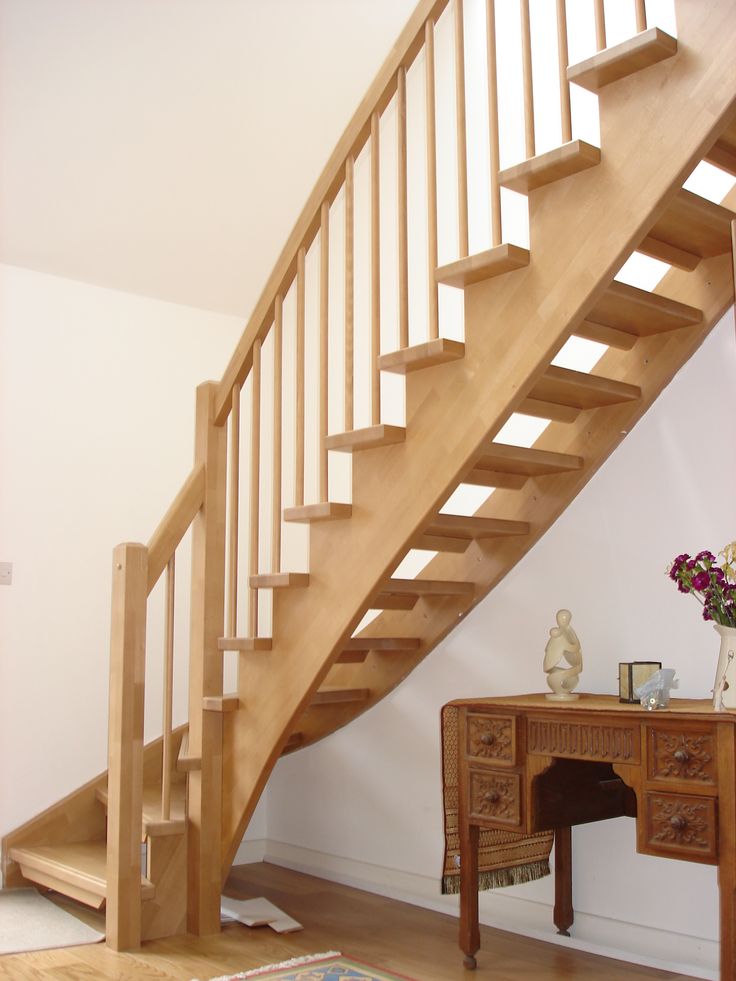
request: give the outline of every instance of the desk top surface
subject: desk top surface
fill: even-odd
[[[672,699],[668,708],[649,711],[637,704],[621,703],[617,696],[580,693],[577,699],[570,701],[555,701],[547,698],[544,693],[536,693],[508,696],[469,698],[454,700],[448,704],[463,708],[480,708],[495,707],[512,710],[528,711],[561,712],[567,714],[593,712],[605,712],[646,719],[660,719],[669,716],[694,716],[714,722],[736,723],[736,710],[715,712],[710,699]]]

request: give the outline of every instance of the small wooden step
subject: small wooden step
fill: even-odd
[[[162,818],[161,797],[161,787],[156,785],[144,785],[142,803],[142,827],[141,840],[144,841],[148,836],[155,837],[183,834],[186,828],[186,785],[183,779],[172,781],[170,797],[170,818],[165,820]],[[107,811],[108,797],[107,786],[103,787],[96,790],[96,798],[101,802]]]
[[[519,489],[530,478],[565,472],[572,472],[582,469],[584,461],[580,456],[493,442],[489,450],[477,460],[471,473],[464,478],[464,482],[492,487],[507,486],[502,483],[503,479],[511,476],[517,480]]]
[[[530,254],[527,249],[508,243],[504,243],[491,249],[460,259],[436,269],[435,276],[436,283],[462,288],[529,265]]]
[[[617,45],[607,48],[590,58],[567,69],[567,79],[584,88],[594,92],[611,83],[673,56],[677,51],[677,40],[655,26]]]
[[[528,193],[537,188],[567,177],[600,163],[600,149],[581,140],[574,140],[543,154],[536,156],[504,170],[499,173],[499,181],[500,185],[521,193]]]
[[[574,329],[573,333],[577,336],[600,343],[621,350],[631,350],[637,342],[637,336],[613,327],[586,319]]]
[[[350,688],[326,687],[317,691],[312,698],[310,706],[321,706],[333,704],[352,702],[362,702],[367,700],[370,696],[370,688]]]
[[[682,188],[666,212],[655,224],[637,250],[642,253],[687,270],[694,270],[702,259],[724,254],[731,250],[731,222],[736,216],[732,211]]]
[[[177,769],[180,771],[189,772],[201,770],[202,764],[201,756],[195,756],[189,753],[189,733],[187,729],[183,735],[180,746],[177,762]]]
[[[346,519],[352,517],[352,505],[347,503],[329,502],[323,502],[306,505],[294,506],[284,509],[283,516],[286,522],[301,522],[305,523]]]
[[[612,327],[627,333],[643,337],[700,324],[702,320],[702,311],[666,297],[637,288],[614,280],[607,288],[587,316],[587,320]]]
[[[216,696],[205,696],[202,700],[202,706],[204,711],[210,711],[224,713],[230,712],[238,710],[240,703],[239,696],[236,694]]]
[[[406,428],[385,424],[379,424],[365,428],[332,435],[326,438],[326,449],[346,452],[351,452],[370,449],[402,442],[405,440]]]
[[[272,648],[272,638],[264,637],[224,637],[218,639],[218,649],[222,651],[270,651]]]
[[[525,535],[530,532],[529,522],[471,516],[465,516],[439,513],[427,527],[424,534],[418,541],[416,547],[431,547],[430,543],[441,546],[446,542],[450,544],[448,548],[438,547],[437,551],[459,551],[455,543],[464,541],[466,548],[472,541],[518,535]]]
[[[573,407],[528,397],[519,404],[518,412],[529,416],[564,423],[575,423],[581,411]]]
[[[372,602],[369,609],[409,611],[415,608],[419,598],[418,594],[405,594],[381,592]]]
[[[464,343],[444,338],[438,338],[422,343],[382,355],[378,360],[379,370],[384,371],[405,374],[464,358],[465,348]]]
[[[370,652],[402,652],[416,650],[421,646],[420,638],[372,637],[357,637],[349,640],[336,660],[336,663],[363,663]]]
[[[713,146],[704,157],[705,161],[714,165],[736,177],[736,121],[734,121],[721,135]]]
[[[19,865],[25,878],[98,909],[104,904],[106,897],[107,858],[105,841],[92,841],[48,846],[23,846],[10,848],[10,858]],[[154,885],[146,877],[141,877],[141,896],[143,900],[153,898],[155,891]]]
[[[641,398],[641,391],[639,387],[611,379],[555,366],[549,366],[544,375],[532,390],[532,396],[549,401],[584,409],[598,408],[635,400]]]
[[[267,573],[254,575],[250,577],[249,582],[251,588],[274,588],[278,589],[287,588],[302,588],[309,585],[309,573],[300,573]]]
[[[382,589],[378,597],[411,597],[417,599],[421,597],[429,597],[472,596],[476,590],[474,582],[391,578]]]

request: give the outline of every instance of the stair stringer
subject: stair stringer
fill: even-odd
[[[530,197],[531,262],[528,268],[469,288],[466,294],[465,359],[407,377],[407,442],[354,455],[353,467],[353,513],[349,521],[312,527],[309,589],[274,594],[272,651],[240,658],[239,689],[241,708],[224,721],[223,779],[222,874],[226,874],[256,802],[289,735],[361,617],[418,532],[441,507],[485,442],[496,434],[542,374],[573,329],[602,294],[616,272],[666,208],[691,169],[711,145],[733,112],[735,95],[728,52],[736,40],[736,29],[728,0],[714,2],[705,21],[696,0],[681,0],[677,7],[681,54],[608,88],[601,97],[603,159],[600,166],[534,192]],[[452,561],[444,556],[434,561],[444,568]]]

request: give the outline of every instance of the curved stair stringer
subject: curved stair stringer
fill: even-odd
[[[493,437],[539,379],[569,335],[607,288],[616,272],[666,208],[691,169],[713,143],[734,110],[730,57],[736,32],[728,0],[714,2],[704,23],[695,0],[683,0],[677,5],[681,55],[610,87],[601,94],[603,160],[599,166],[533,192],[530,198],[531,260],[529,267],[467,289],[465,359],[416,373],[407,378],[407,442],[356,454],[353,463],[353,506],[351,520],[312,527],[309,588],[274,594],[272,651],[240,657],[239,688],[240,708],[224,719],[223,771],[222,874],[226,875],[243,833],[278,756],[351,633],[420,530],[435,515],[488,440]],[[454,571],[446,578],[458,578],[458,566],[444,555],[432,565]],[[444,600],[435,609],[456,610],[457,601]],[[498,547],[500,555],[515,547],[506,541]],[[424,646],[410,656],[415,660],[430,648]],[[367,704],[386,693],[375,689]],[[609,409],[614,426],[619,410]]]

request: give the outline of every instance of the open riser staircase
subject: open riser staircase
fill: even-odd
[[[519,2],[526,161],[501,168],[497,105],[506,80],[497,73],[494,0],[485,4],[485,82],[488,92],[488,247],[471,253],[474,193],[468,186],[465,49],[470,0],[422,0],[327,165],[262,295],[222,380],[198,388],[194,468],[148,545],[119,545],[113,558],[109,771],[11,834],[3,842],[5,885],[39,883],[98,907],[107,903],[108,942],[120,950],[157,936],[218,931],[220,888],[257,802],[278,756],[304,746],[345,724],[389,692],[525,554],[562,512],[700,344],[733,300],[733,189],[720,206],[683,189],[683,182],[703,158],[736,177],[736,83],[732,69],[736,22],[730,0],[712,0],[706,19],[697,0],[676,0],[677,40],[647,22],[643,2],[632,2],[636,36],[609,48],[600,4],[595,2],[597,55],[568,68],[565,2],[556,2],[561,138],[557,148],[536,153],[528,0]],[[188,727],[171,728],[175,550],[191,526],[192,570]],[[161,577],[166,576],[165,702],[161,740],[143,748],[146,607],[148,596]],[[423,165],[423,251],[426,327],[420,338],[412,305],[416,245],[412,227],[411,113],[421,77],[427,164]],[[439,208],[448,182],[437,174],[437,149],[451,139],[457,150],[453,179],[457,205],[453,260],[441,261]],[[455,111],[450,134],[438,127],[435,37],[445,31],[452,39]],[[572,137],[569,80],[599,94],[601,148]],[[635,249],[672,265],[653,293],[613,279]],[[529,249],[504,237],[502,187],[529,195]],[[553,363],[571,335],[607,346],[592,372]],[[405,374],[405,425],[385,422],[381,406],[381,374]],[[443,335],[441,287],[464,293],[464,340]],[[397,344],[387,348],[381,321],[387,247],[394,270]],[[509,444],[503,428],[515,413],[548,422],[532,446]],[[495,490],[472,516],[454,512],[447,502],[461,484]],[[294,523],[309,525],[309,567],[295,563],[286,539]],[[338,453],[352,455],[351,502],[335,494]],[[388,247],[381,226],[386,183],[391,182],[396,242]],[[418,576],[406,574],[401,562],[415,548],[431,555]],[[224,691],[224,659],[237,657],[237,690]],[[379,147],[390,121],[397,151],[387,167]],[[309,297],[315,298],[315,335],[310,341]],[[334,427],[336,375],[341,424]],[[334,310],[341,311],[336,353]]]

